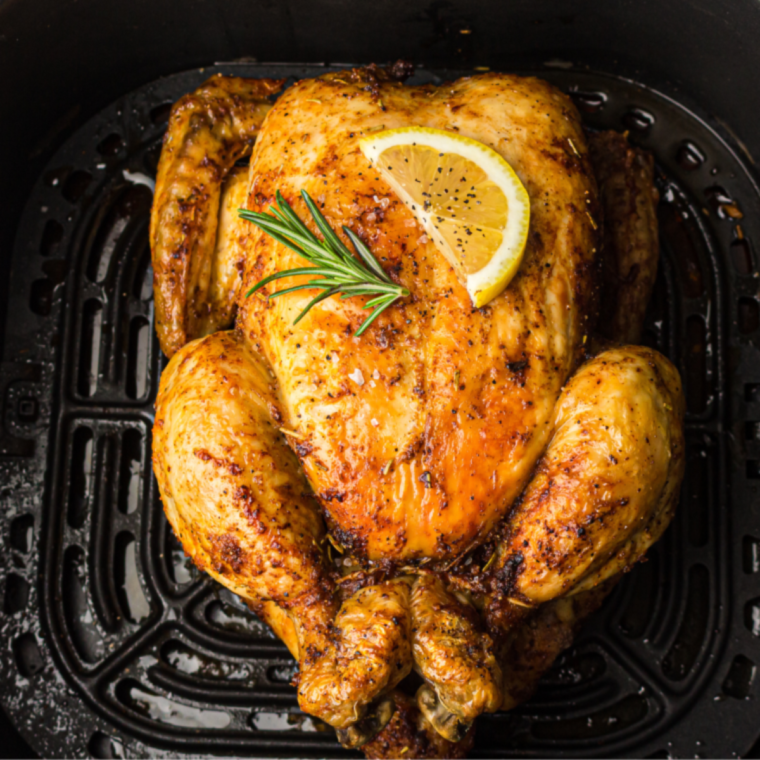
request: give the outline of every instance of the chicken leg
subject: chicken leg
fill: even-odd
[[[300,659],[299,703],[303,709],[341,730],[359,721],[376,698],[393,688],[412,668],[409,620],[409,584],[399,579],[360,589],[340,607],[335,586],[321,548],[325,536],[324,523],[295,457],[284,441],[277,421],[280,415],[270,373],[261,358],[249,351],[233,332],[221,332],[187,344],[174,357],[162,375],[154,425],[153,462],[166,514],[184,549],[198,567],[260,610]]]
[[[559,622],[554,632],[568,634],[579,617],[597,606],[615,576],[630,569],[661,536],[675,510],[685,462],[682,423],[684,401],[678,372],[666,358],[651,349],[629,346],[607,350],[582,366],[563,390],[553,416],[550,442],[528,486],[504,524],[505,538],[499,544],[489,576],[490,589],[483,612],[501,660],[512,650],[537,662],[539,651],[532,651],[528,640],[514,642],[535,610],[543,611],[539,621],[545,630]],[[419,692],[418,703],[435,728],[446,738],[455,738],[447,727],[461,720],[462,712],[455,699],[438,689]],[[508,667],[504,686],[506,706],[513,706],[521,684],[509,681],[516,669]],[[463,701],[471,684],[459,684],[458,697]],[[554,637],[552,641],[561,643],[554,656],[571,641]],[[558,601],[579,596],[578,605]],[[461,652],[456,663],[462,668],[467,660]],[[539,637],[536,641],[546,649],[546,642]]]
[[[416,580],[412,594],[412,638],[415,667],[426,681],[417,694],[417,702],[428,720],[441,736],[452,742],[460,741],[466,734],[475,718],[483,712],[495,712],[502,703],[501,670],[492,650],[491,638],[483,630],[476,610],[447,592],[440,577],[430,573],[422,573]]]

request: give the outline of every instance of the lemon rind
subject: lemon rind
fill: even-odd
[[[480,270],[466,277],[466,287],[475,307],[481,307],[503,292],[517,272],[524,256],[530,220],[530,200],[526,190],[513,168],[497,151],[482,143],[457,133],[424,127],[404,127],[385,131],[360,139],[359,146],[364,156],[374,164],[398,195],[405,197],[405,191],[379,163],[379,156],[389,147],[418,144],[447,152],[456,153],[472,161],[486,171],[490,179],[496,182],[505,194],[510,211],[507,226],[502,232],[504,236],[501,244],[488,264]],[[434,239],[441,236],[436,234],[431,219],[420,212],[423,226]],[[494,174],[501,174],[507,181],[500,181]]]

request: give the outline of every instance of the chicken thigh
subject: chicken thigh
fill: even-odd
[[[615,274],[637,263],[643,276],[622,300],[633,308],[625,334],[604,333],[613,340],[638,335],[657,263],[651,164],[636,162],[637,180],[603,199],[610,225],[630,221],[630,237],[605,233],[595,174],[604,158],[591,158],[577,112],[566,97],[542,80],[490,73],[439,86],[407,87],[376,66],[299,82],[284,92],[270,110],[267,96],[280,84],[238,80],[220,113],[216,97],[231,87],[218,80],[195,94],[205,121],[172,118],[161,162],[151,227],[159,337],[171,361],[161,380],[154,434],[154,466],[169,521],[195,563],[249,602],[300,659],[299,704],[337,728],[342,741],[379,757],[407,739],[417,754],[461,755],[476,715],[516,704],[569,639],[570,631],[661,534],[672,516],[683,471],[682,394],[678,373],[655,350],[595,341],[600,256],[615,258]],[[486,144],[510,162],[531,198],[531,225],[523,264],[508,289],[486,306],[475,310],[455,271],[358,148],[367,133],[409,125],[448,129]],[[296,326],[292,323],[315,293],[297,290],[270,301],[275,284],[247,299],[241,295],[265,276],[303,263],[292,251],[243,220],[215,221],[239,191],[239,183],[222,181],[256,133],[244,206],[265,213],[279,190],[306,224],[312,225],[298,193],[306,189],[334,229],[347,225],[367,244],[382,267],[412,294],[383,313],[360,338],[353,335],[365,316],[362,298],[322,300]],[[413,668],[422,682],[414,704],[398,688]],[[250,117],[237,138],[217,125],[242,123],[237,111]],[[232,323],[231,297],[239,309],[234,333],[213,332]],[[173,171],[169,152],[187,157],[181,172]],[[619,168],[611,160],[606,184],[615,189]],[[631,223],[626,198],[643,220]]]

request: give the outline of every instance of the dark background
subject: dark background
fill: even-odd
[[[402,56],[429,67],[487,66],[507,70],[559,59],[632,76],[700,107],[718,119],[750,156],[760,156],[760,86],[760,3],[753,0],[498,0],[436,0],[425,2],[408,0],[213,0],[104,2],[91,0],[0,0],[0,324],[0,337],[5,330],[9,260],[17,222],[30,186],[54,151],[80,124],[123,93],[160,76],[209,63],[251,57],[259,61],[340,62],[385,62]],[[0,757],[33,757],[4,715],[0,712]]]
[[[13,726],[4,712],[0,709],[0,757],[5,758],[35,758],[38,756],[31,751]]]

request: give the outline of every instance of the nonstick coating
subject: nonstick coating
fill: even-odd
[[[341,1],[316,6],[190,3],[183,15],[170,15],[165,3],[149,3],[129,18],[106,4],[0,3],[0,63],[3,67],[4,137],[0,149],[0,298],[7,308],[0,326],[2,418],[0,436],[0,702],[31,747],[43,755],[88,756],[214,754],[317,756],[345,754],[328,731],[297,712],[288,653],[234,598],[188,568],[164,521],[149,468],[149,430],[161,359],[153,333],[146,229],[151,194],[139,175],[153,176],[169,103],[217,70],[244,76],[308,76],[325,67],[236,63],[152,81],[189,65],[256,52],[261,59],[386,60],[399,54],[450,67],[417,73],[419,82],[471,73],[475,66],[537,73],[572,93],[589,127],[622,129],[657,156],[663,264],[648,322],[647,342],[670,355],[683,373],[688,399],[688,467],[681,508],[665,538],[621,585],[527,705],[509,714],[480,719],[477,756],[747,756],[760,728],[756,666],[760,661],[760,381],[758,282],[758,191],[750,152],[760,154],[755,73],[760,13],[756,3],[655,4],[515,3],[481,5],[389,3],[359,12]],[[27,748],[4,742],[0,756],[16,756]],[[286,25],[282,8],[295,14]]]

